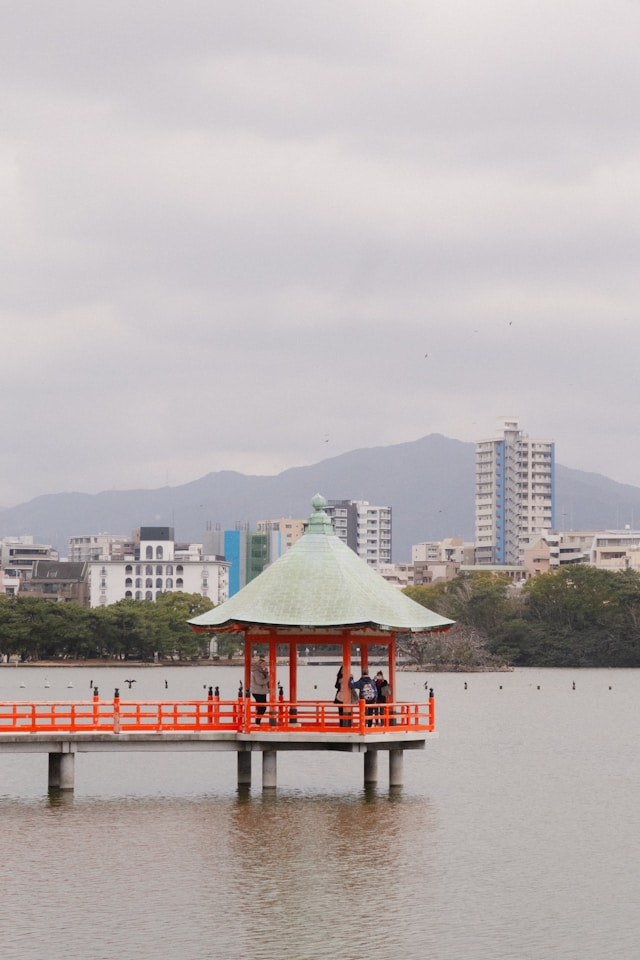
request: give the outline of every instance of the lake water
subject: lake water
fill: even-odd
[[[510,674],[432,675],[439,739],[428,742],[425,750],[405,752],[403,789],[389,791],[386,755],[380,755],[378,787],[363,789],[363,757],[337,754],[278,754],[278,791],[262,795],[259,757],[254,757],[254,782],[249,793],[237,793],[235,754],[82,754],[75,759],[76,793],[61,799],[47,796],[47,755],[0,756],[1,954],[3,960],[232,960],[358,960],[375,955],[386,960],[564,960],[636,960],[640,946],[640,759],[640,671],[517,670]],[[98,669],[1,668],[0,699],[82,699],[90,696],[90,680],[108,697],[118,685],[123,699],[203,696],[208,685],[220,684],[222,698],[234,698],[242,672],[231,668],[138,668],[123,666]],[[332,697],[335,667],[300,667],[300,698]],[[398,674],[399,699],[424,700],[425,674]]]

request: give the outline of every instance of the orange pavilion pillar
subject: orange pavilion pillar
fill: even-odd
[[[396,657],[397,653],[396,634],[392,633],[390,637],[388,648],[388,677],[391,688],[393,701],[397,700],[396,689]]]
[[[250,634],[246,631],[245,635],[244,648],[244,695],[246,695],[246,691],[250,689],[251,675],[252,651],[252,647]]]
[[[369,646],[367,641],[363,638],[361,638],[360,651],[361,669],[361,673],[364,673],[364,671],[369,669]]]
[[[293,639],[290,643],[289,652],[289,698],[290,702],[295,703],[297,700],[297,675],[298,653],[298,647],[296,641]]]
[[[268,659],[269,667],[269,693],[268,700],[274,703],[277,699],[277,636],[269,635],[269,655]]]

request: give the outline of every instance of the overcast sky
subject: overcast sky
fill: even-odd
[[[224,468],[267,475],[359,448],[410,441],[435,432],[467,442],[493,436],[498,416],[517,416],[528,435],[555,440],[558,462],[640,486],[639,402],[640,330],[640,4],[635,0],[415,0],[244,0],[4,0],[0,12],[1,413],[0,506],[10,506],[44,493],[173,486]]]

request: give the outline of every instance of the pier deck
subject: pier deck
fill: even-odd
[[[276,787],[277,752],[322,750],[364,754],[364,783],[376,783],[378,752],[389,752],[389,785],[398,786],[403,782],[403,750],[424,748],[427,739],[435,737],[433,697],[425,704],[399,703],[380,705],[374,714],[363,702],[342,708],[324,701],[268,702],[264,714],[258,714],[258,705],[247,698],[230,701],[137,701],[103,700],[56,702],[0,702],[0,753],[47,753],[49,757],[49,788],[73,790],[75,754],[93,752],[143,752],[164,751],[237,752],[239,786],[251,783],[251,757],[254,752],[262,753],[262,781],[264,790]]]

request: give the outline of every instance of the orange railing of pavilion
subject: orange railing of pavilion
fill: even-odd
[[[107,700],[96,698],[85,701],[34,701],[0,702],[0,734],[15,733],[133,733],[174,732],[283,733],[360,734],[410,731],[433,731],[435,727],[435,705],[433,696],[423,703],[390,703],[368,706],[363,701],[342,707],[328,701],[286,701],[282,699],[261,705],[246,697],[224,702],[217,697],[204,700],[123,701],[118,698]],[[258,715],[258,706],[265,707],[263,715]]]

